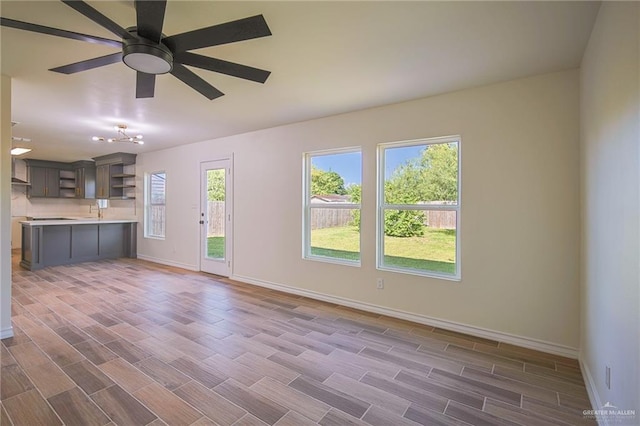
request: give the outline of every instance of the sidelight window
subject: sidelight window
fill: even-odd
[[[166,172],[155,172],[146,175],[145,190],[145,237],[150,238],[154,238],[165,239],[166,215]]]

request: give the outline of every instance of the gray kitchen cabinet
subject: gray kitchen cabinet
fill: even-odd
[[[95,162],[91,161],[78,161],[70,163],[30,159],[25,160],[27,167],[30,184],[27,188],[27,194],[29,198],[36,197],[90,199],[135,199],[135,164],[136,154],[122,153],[116,153],[94,158]]]
[[[96,173],[97,191],[96,198],[125,199],[131,199],[135,198],[135,170],[136,154],[124,153],[117,153],[94,158],[96,165],[97,175]]]
[[[86,199],[96,199],[96,168],[94,163],[90,161],[77,161],[72,164],[75,174],[75,198]]]
[[[104,164],[96,166],[96,193],[95,197],[99,199],[105,199],[110,198],[110,164]]]
[[[59,197],[60,174],[60,170],[56,168],[52,168],[35,166],[29,166],[28,171],[29,181],[32,185],[28,187],[27,194],[29,198],[36,197]]]
[[[136,258],[137,254],[136,237],[136,222],[124,220],[78,220],[56,221],[22,221],[22,255],[20,265],[29,270],[35,270],[50,266],[123,257]]]

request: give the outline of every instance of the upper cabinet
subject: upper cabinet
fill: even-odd
[[[104,164],[102,165],[96,166],[96,198],[101,199],[105,199],[110,198],[110,190],[109,192],[110,184],[110,164]]]
[[[71,185],[71,191],[75,191],[75,184],[74,180],[70,182],[67,181],[65,172],[70,170],[69,165],[65,163],[37,160],[26,160],[28,179],[31,185],[27,187],[27,196],[31,198],[43,197],[50,198],[55,198],[60,197],[61,187],[66,190],[68,185]],[[64,177],[61,179],[61,172]]]
[[[94,161],[78,161],[71,164],[74,170],[75,186],[75,198],[86,199],[96,199],[96,167]]]
[[[135,198],[135,170],[136,154],[122,153],[117,153],[94,158],[96,166],[96,198],[125,199],[131,199]]]
[[[94,158],[95,161],[79,161],[72,163],[25,159],[30,184],[27,188],[27,197],[32,198],[39,197],[43,198],[110,199],[135,199],[135,170],[136,154],[122,153],[116,153]]]

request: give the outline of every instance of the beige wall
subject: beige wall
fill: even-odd
[[[214,140],[141,155],[137,164],[138,172],[167,171],[167,238],[163,241],[140,238],[138,248],[143,257],[197,269],[198,262],[199,162],[234,153],[234,276],[241,279],[284,285],[435,319],[557,344],[576,349],[578,345],[579,316],[578,295],[579,211],[578,118],[578,72],[574,70],[534,77]],[[462,180],[461,207],[462,281],[458,282],[379,271],[375,269],[375,189],[376,147],[378,143],[455,134],[462,135]],[[302,155],[306,151],[361,145],[363,154],[362,267],[349,267],[301,259]],[[385,278],[385,290],[376,291],[376,277]],[[138,212],[143,211],[140,194]]]
[[[609,402],[622,410],[636,409],[636,418],[627,424],[638,424],[640,420],[640,198],[639,192],[640,172],[640,51],[640,5],[636,3],[603,2],[582,62],[581,75],[581,100],[582,268],[581,273],[582,317],[581,356],[595,403],[599,405]],[[605,386],[605,366],[611,366],[611,390]]]
[[[0,338],[12,337],[11,314],[11,190],[11,161],[10,157],[11,141],[11,78],[0,74]]]

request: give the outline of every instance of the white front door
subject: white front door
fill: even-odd
[[[201,234],[200,242],[201,252],[200,270],[206,272],[227,277],[231,276],[232,256],[232,178],[232,161],[228,158],[201,163],[201,214],[200,218]]]

